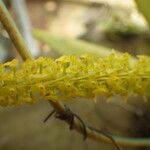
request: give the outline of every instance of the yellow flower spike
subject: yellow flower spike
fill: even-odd
[[[98,96],[103,96],[110,97],[114,95],[119,95],[123,97],[121,98],[126,98],[130,95],[141,95],[147,99],[150,97],[150,57],[146,56],[138,56],[138,58],[131,66],[130,58],[129,54],[118,55],[114,53],[104,58],[99,58],[94,56],[88,55],[84,55],[79,57],[73,56],[63,56],[55,60],[48,58],[41,57],[35,60],[28,60],[21,64],[17,65],[19,61],[15,60],[11,61],[4,64],[0,64],[0,106],[9,106],[20,105],[26,103],[32,104],[36,102],[39,97],[50,98],[55,101],[60,100],[71,100],[76,97],[90,98],[94,98]]]
[[[14,60],[4,63],[3,67],[4,65],[4,67],[15,68],[17,66],[18,62],[17,58],[16,60],[15,58]]]
[[[4,97],[5,98],[0,98],[0,104],[3,108],[4,107],[8,106],[8,100]]]
[[[45,86],[41,84],[39,86],[38,84],[39,93],[43,96],[45,96],[46,92]]]
[[[16,59],[15,59],[11,61],[6,63],[3,65],[5,68],[10,68],[13,72],[14,77],[16,72],[16,67],[19,61]]]
[[[0,63],[0,75],[3,73],[4,69],[4,65]]]

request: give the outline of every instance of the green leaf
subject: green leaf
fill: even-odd
[[[74,55],[78,56],[82,54],[87,53],[93,54],[97,56],[103,57],[109,55],[111,52],[112,54],[112,49],[102,46],[97,45],[87,42],[83,40],[77,39],[72,39],[64,37],[57,36],[47,32],[47,31],[36,29],[34,30],[33,31],[33,35],[40,41],[46,44],[50,45],[50,47],[61,54],[66,55]],[[121,52],[116,52],[119,53]]]

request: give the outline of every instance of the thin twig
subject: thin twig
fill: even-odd
[[[22,37],[15,24],[8,11],[2,1],[3,0],[0,0],[0,20],[2,24],[6,30],[15,46],[17,50],[23,59],[24,60],[28,59],[32,59],[32,56],[31,56],[29,51],[25,44],[25,43]]]
[[[55,112],[55,108],[44,120],[43,122],[45,123],[56,111]]]
[[[100,134],[102,134],[112,141],[112,143],[116,149],[117,150],[121,150],[121,149],[117,144],[110,134],[111,133],[107,133],[105,132],[94,128],[86,125],[82,119],[75,113],[73,113],[65,104],[65,112],[61,113],[58,112],[54,109],[44,120],[44,124],[54,113],[54,116],[58,119],[65,121],[68,123],[69,123],[70,129],[71,131],[74,127],[74,120],[77,119],[79,121],[82,126],[83,141],[84,140],[86,140],[87,136],[87,128],[89,128],[89,129],[94,131]]]

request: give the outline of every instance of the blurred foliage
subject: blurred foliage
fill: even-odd
[[[147,29],[146,29],[143,27],[139,25],[137,24],[139,23],[134,23],[132,19],[130,14],[114,13],[113,13],[111,18],[107,21],[104,21],[101,26],[103,26],[104,29],[102,30],[106,33],[105,34],[115,35],[115,34],[121,37],[121,36],[123,37],[127,37],[125,38],[131,37],[137,35],[144,34],[142,33],[147,33]]]
[[[97,55],[101,57],[107,56],[108,54],[112,53],[112,51],[111,49],[100,45],[96,45],[85,41],[84,40],[76,39],[67,38],[59,36],[55,36],[50,33],[49,33],[46,31],[37,29],[32,31],[35,37],[36,38],[40,41],[44,43],[44,44],[48,44],[51,48],[61,54],[68,55],[76,55],[78,56],[85,53],[90,53],[97,56]],[[118,54],[120,53],[116,51]]]
[[[150,0],[135,0],[136,3],[139,10],[143,15],[147,21],[150,27]]]

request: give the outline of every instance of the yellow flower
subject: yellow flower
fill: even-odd
[[[94,98],[98,96],[105,96],[109,97],[115,95],[119,95],[125,98],[132,94],[137,95],[142,95],[145,99],[150,97],[150,57],[146,56],[138,56],[138,59],[131,65],[129,54],[118,55],[114,53],[104,58],[99,58],[94,56],[88,55],[84,55],[79,57],[73,56],[63,56],[55,60],[48,58],[41,57],[35,60],[28,60],[23,63],[18,65],[18,60],[15,59],[9,62],[0,65],[0,106],[7,106],[20,105],[24,103],[35,103],[39,97],[43,97],[43,99],[56,100],[71,100],[76,97],[90,98]]]

